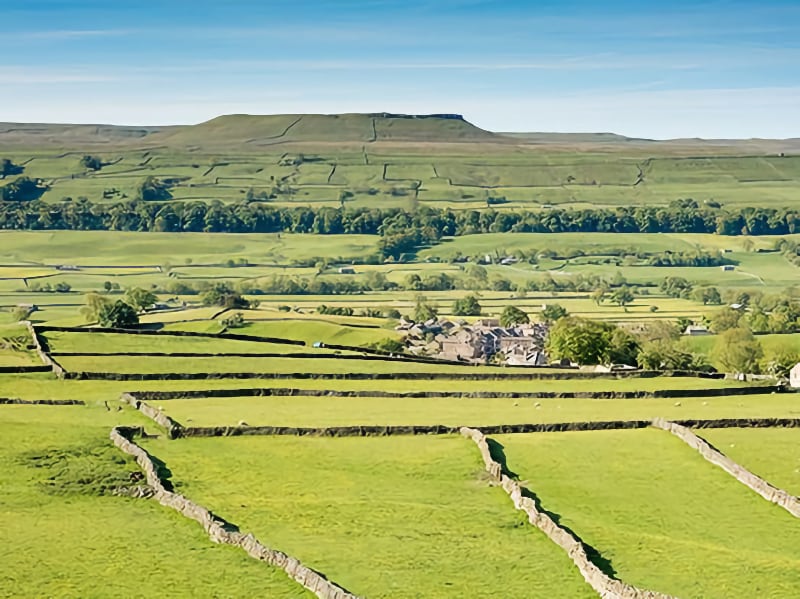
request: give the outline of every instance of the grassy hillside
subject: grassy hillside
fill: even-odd
[[[18,170],[0,182],[2,186],[22,176],[41,179],[47,188],[42,197],[48,201],[84,197],[94,201],[118,201],[137,198],[139,185],[149,175],[169,182],[173,201],[241,201],[249,191],[284,206],[339,207],[342,192],[346,192],[348,207],[412,207],[422,204],[459,209],[486,208],[488,197],[505,198],[496,209],[548,209],[554,205],[577,208],[661,204],[684,198],[727,205],[794,206],[800,186],[800,141],[796,140],[641,140],[608,133],[492,133],[479,128],[458,115],[411,116],[381,113],[326,115],[225,115],[197,125],[169,127],[117,127],[101,125],[0,124],[0,158],[11,159]],[[87,152],[102,159],[102,168],[89,171],[79,160]]]
[[[217,146],[232,143],[260,146],[298,142],[358,142],[367,143],[387,140],[447,143],[454,142],[503,141],[501,136],[478,128],[456,115],[440,115],[418,116],[381,114],[352,114],[330,115],[307,114],[287,115],[231,115],[221,116],[204,123],[153,136],[153,140],[175,146],[196,145],[208,145]]]

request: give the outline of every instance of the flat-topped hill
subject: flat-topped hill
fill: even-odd
[[[394,141],[448,143],[487,141],[508,141],[503,137],[476,127],[459,115],[404,115],[385,113],[370,114],[352,114],[330,115],[315,114],[275,115],[227,115],[218,117],[206,122],[157,134],[153,138],[169,145],[198,145],[235,143],[257,146],[297,142],[367,143],[379,141]]]

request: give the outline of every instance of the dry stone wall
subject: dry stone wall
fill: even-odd
[[[296,340],[280,338],[227,333],[218,334],[184,331],[178,331],[151,329],[128,329],[93,327],[94,328],[76,327],[39,326],[39,330],[44,333],[49,331],[91,334],[121,334],[151,336],[189,337],[200,338],[224,339],[298,346],[306,346],[305,342]]]
[[[180,424],[156,408],[149,405],[142,401],[133,394],[127,393],[122,393],[120,400],[130,405],[141,412],[167,431],[170,438],[174,439],[181,436],[180,432],[182,428]]]
[[[66,372],[63,368],[49,353],[49,348],[45,339],[41,337],[36,327],[29,321],[25,321],[26,326],[31,336],[36,351],[43,363],[52,370],[53,373],[59,378],[64,378]]]
[[[322,599],[358,599],[357,596],[330,581],[322,574],[302,564],[299,560],[262,544],[252,535],[230,530],[230,526],[225,522],[216,518],[209,510],[174,492],[167,490],[159,476],[157,468],[151,456],[142,448],[132,441],[133,430],[119,427],[112,430],[110,436],[113,443],[123,452],[134,457],[145,474],[148,485],[153,489],[153,496],[161,505],[172,508],[184,516],[200,523],[213,542],[240,547],[252,557],[285,571],[289,577]]]
[[[800,518],[800,499],[784,490],[775,487],[712,447],[709,443],[697,435],[688,428],[679,424],[661,419],[656,419],[652,422],[654,427],[668,431],[701,454],[706,460],[722,469],[765,499],[783,508],[794,516]]]
[[[516,508],[526,513],[530,522],[540,530],[553,542],[566,552],[588,584],[604,599],[672,599],[669,595],[647,590],[640,589],[610,577],[591,561],[582,542],[567,530],[561,527],[545,512],[539,510],[533,500],[524,496],[523,489],[518,483],[506,475],[501,464],[492,457],[486,436],[481,430],[465,427],[460,430],[462,435],[472,440],[478,447],[488,473],[508,494]]]
[[[535,392],[453,391],[427,391],[391,392],[376,390],[339,390],[284,388],[251,388],[178,391],[158,391],[136,392],[137,397],[143,400],[161,401],[180,399],[272,396],[334,397],[355,398],[365,397],[376,398],[474,398],[497,399],[618,399],[707,397],[761,394],[775,392],[781,388],[775,386],[759,387],[746,387],[688,390],[682,389],[651,391],[597,391],[575,392]],[[178,380],[182,375],[175,375]]]
[[[527,372],[509,372],[501,368],[496,368],[494,372],[465,372],[466,368],[456,372],[384,372],[380,373],[362,372],[305,372],[283,373],[269,372],[247,373],[182,373],[178,374],[74,372],[69,372],[69,378],[120,377],[119,380],[169,380],[177,376],[190,376],[197,379],[206,378],[210,376],[224,376],[228,378],[295,379],[324,380],[446,380],[491,381],[497,380],[514,381],[597,379],[612,379],[619,378],[609,374],[581,373],[570,374],[566,373],[543,372],[529,368]],[[388,361],[383,357],[301,353],[215,353],[169,352],[49,352],[52,357],[125,357],[210,358],[295,358],[332,359],[370,361]],[[707,377],[694,373],[640,371],[638,378],[675,377],[710,378],[722,379],[722,376]]]
[[[78,400],[55,400],[51,399],[39,400],[28,400],[16,398],[0,398],[0,405],[39,405],[62,406],[80,406],[85,405],[85,402]]]

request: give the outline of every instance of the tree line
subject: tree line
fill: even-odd
[[[695,201],[682,201],[659,207],[648,206],[580,209],[552,209],[543,211],[450,210],[421,206],[411,213],[398,208],[302,207],[280,207],[260,202],[170,202],[134,200],[114,203],[94,203],[84,198],[53,203],[38,201],[11,201],[31,198],[31,193],[18,194],[14,189],[31,184],[14,182],[1,188],[14,188],[2,195],[7,201],[0,203],[0,229],[57,229],[82,230],[257,233],[380,234],[386,237],[398,236],[391,245],[399,245],[401,251],[418,244],[443,237],[483,233],[518,232],[556,233],[574,232],[663,233],[714,233],[724,235],[781,235],[800,232],[800,212],[794,209],[749,207],[731,209],[700,206]]]

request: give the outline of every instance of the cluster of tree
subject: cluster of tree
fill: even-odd
[[[500,323],[502,327],[512,327],[518,325],[528,324],[530,321],[528,314],[515,306],[510,305],[505,307],[500,316]]]
[[[415,322],[425,322],[437,318],[438,314],[438,308],[433,304],[429,302],[425,296],[420,295],[416,297],[414,311],[412,315],[412,320]]]
[[[397,339],[391,337],[387,337],[367,346],[369,347],[381,351],[392,353],[401,353],[406,349],[403,343]]]
[[[68,293],[72,290],[71,285],[65,282],[59,282],[54,285],[48,282],[44,283],[41,283],[37,281],[33,281],[28,288],[29,291],[39,293]]]
[[[121,299],[114,301],[102,295],[95,293],[91,293],[86,296],[86,304],[81,311],[89,322],[98,322],[102,327],[121,328],[129,328],[137,326],[139,322],[138,314],[135,308],[125,301]]]
[[[720,266],[733,263],[727,260],[720,254],[713,254],[706,252],[699,251],[677,252],[666,251],[661,253],[649,254],[646,259],[647,265],[658,267],[709,267]]]
[[[216,306],[231,309],[248,309],[255,307],[253,303],[231,287],[226,283],[217,283],[205,292],[202,297],[202,303],[206,306]]]
[[[601,305],[604,301],[608,300],[611,302],[623,307],[633,302],[635,297],[632,289],[625,284],[623,284],[614,289],[610,289],[606,284],[601,284],[594,289],[590,295],[592,299],[597,305]]]
[[[383,309],[365,308],[357,311],[351,307],[340,307],[328,306],[323,304],[316,309],[317,313],[325,315],[346,316],[354,316],[370,318],[389,318],[398,319],[402,316],[399,311],[395,309]]]
[[[398,208],[344,208],[278,207],[255,202],[222,203],[218,201],[208,202],[173,203],[160,201],[169,197],[169,182],[150,177],[139,188],[140,201],[94,204],[85,199],[49,204],[30,202],[24,207],[3,204],[0,208],[0,229],[60,229],[142,231],[285,232],[328,234],[381,234],[386,237],[400,236],[385,247],[385,254],[395,256],[417,243],[427,243],[445,236],[503,232],[529,232],[552,233],[570,232],[687,233],[715,233],[725,235],[782,235],[800,232],[800,212],[787,208],[756,208],[724,209],[698,206],[695,202],[677,202],[665,207],[648,206],[537,211],[453,210],[420,206],[411,213]],[[31,200],[36,194],[14,192],[8,200]],[[26,182],[25,187],[31,192],[31,184]]]
[[[351,307],[346,307],[328,306],[323,304],[318,307],[316,311],[320,314],[326,315],[345,316],[352,316],[355,314],[355,310]]]
[[[39,179],[33,179],[25,176],[18,178],[10,183],[0,187],[0,199],[5,202],[31,202],[38,199],[47,190],[47,186]]]
[[[0,161],[0,179],[4,179],[9,176],[20,174],[24,171],[24,167],[16,164],[10,159],[6,158],[2,158]]]
[[[137,188],[137,198],[142,201],[149,202],[156,202],[172,199],[172,194],[168,183],[153,176],[147,176]]]
[[[106,164],[100,157],[86,154],[82,157],[80,161],[80,165],[84,168],[88,170],[95,171],[99,171]]]
[[[640,345],[635,337],[623,329],[611,323],[568,316],[559,319],[550,327],[545,348],[549,357],[554,360],[567,360],[580,364],[636,364]]]
[[[472,295],[469,295],[462,298],[460,298],[454,301],[452,312],[454,316],[480,316],[482,308],[476,296]]]
[[[728,330],[738,328],[746,328],[755,333],[793,333],[800,332],[800,306],[788,296],[768,296],[756,295],[751,298],[749,293],[744,302],[736,304],[737,308],[725,307],[710,315],[708,321],[711,330],[716,333],[722,333]]]
[[[243,315],[241,312],[237,312],[221,320],[220,323],[224,328],[229,329],[234,329],[243,328],[248,325]]]

